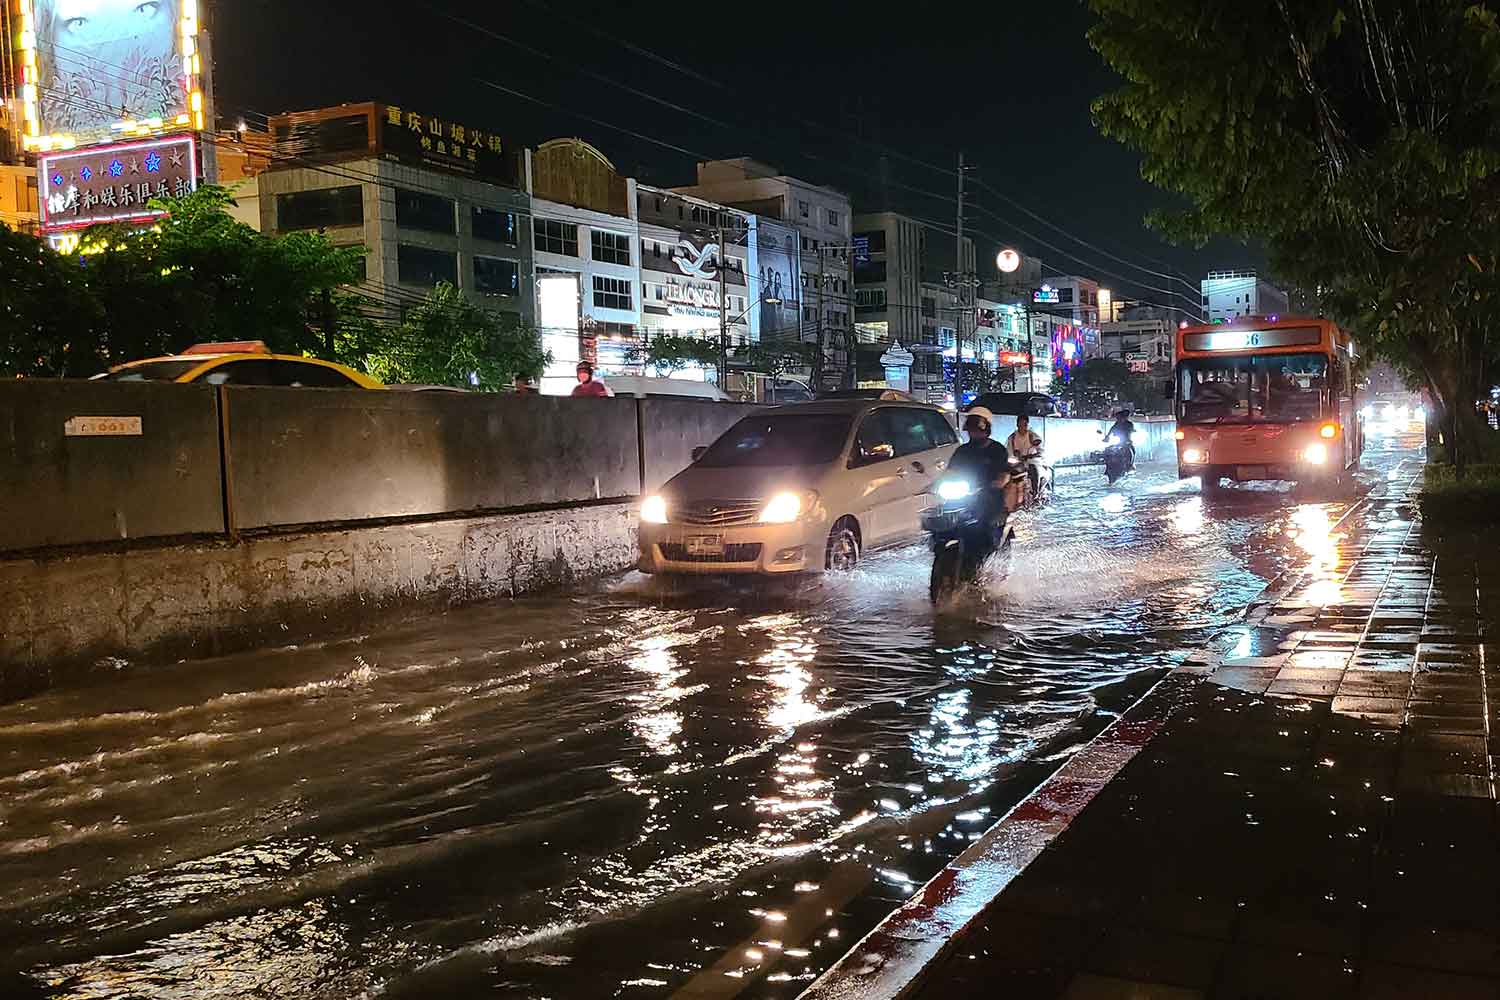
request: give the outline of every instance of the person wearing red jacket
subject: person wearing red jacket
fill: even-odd
[[[576,397],[606,397],[610,395],[608,388],[601,382],[594,379],[592,365],[586,361],[580,361],[577,367],[578,384],[572,391],[571,396]]]

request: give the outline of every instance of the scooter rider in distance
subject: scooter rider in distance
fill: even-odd
[[[1127,409],[1121,409],[1115,413],[1115,422],[1104,435],[1107,443],[1117,435],[1126,457],[1126,471],[1133,471],[1135,454],[1134,442],[1135,426],[1129,418],[1131,412]]]
[[[1013,459],[1025,465],[1031,491],[1030,496],[1036,499],[1040,494],[1040,471],[1039,464],[1042,457],[1043,439],[1029,428],[1029,416],[1019,415],[1016,421],[1016,430],[1007,440],[1007,446]]]

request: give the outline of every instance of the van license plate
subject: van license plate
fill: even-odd
[[[724,552],[724,546],[722,536],[718,535],[693,535],[686,538],[685,548],[688,556],[721,556]]]
[[[1263,480],[1267,478],[1267,468],[1263,466],[1238,466],[1236,469],[1236,479],[1241,480]]]

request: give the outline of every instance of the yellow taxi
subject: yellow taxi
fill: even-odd
[[[235,341],[197,344],[176,355],[140,360],[115,367],[93,378],[100,380],[329,388],[384,389],[380,382],[347,366],[309,357],[273,354],[262,341]]]

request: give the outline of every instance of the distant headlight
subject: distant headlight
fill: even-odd
[[[1315,443],[1310,445],[1304,450],[1303,455],[1304,460],[1310,464],[1319,465],[1323,464],[1327,461],[1328,453],[1327,447],[1321,443]]]
[[[810,510],[815,500],[815,494],[808,493],[802,494],[791,492],[784,492],[773,495],[767,502],[759,518],[760,523],[782,524],[794,522]]]
[[[1206,451],[1195,448],[1187,448],[1182,451],[1181,458],[1183,463],[1188,465],[1203,463],[1206,459]]]
[[[665,524],[668,520],[668,513],[665,498],[659,495],[653,495],[648,497],[643,501],[640,515],[642,522],[652,524]]]
[[[940,498],[946,501],[953,501],[960,500],[970,495],[972,491],[970,484],[966,481],[950,479],[938,483],[937,491]]]

